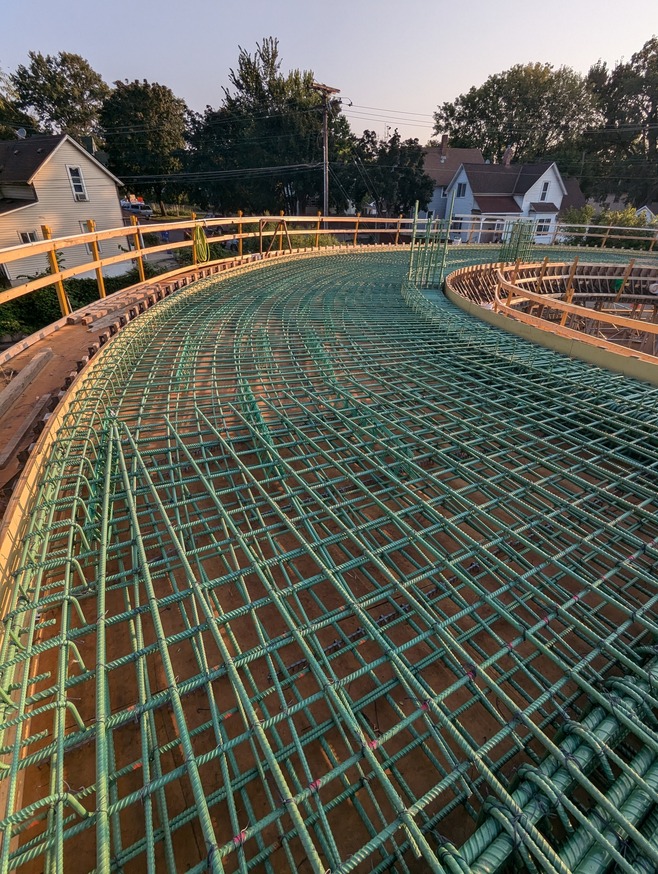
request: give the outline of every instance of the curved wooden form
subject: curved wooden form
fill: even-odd
[[[550,263],[473,265],[453,272],[446,278],[446,293],[453,302],[490,322],[534,341],[608,368],[654,382],[658,369],[658,297],[652,288],[658,289],[658,266],[646,264],[579,264],[577,257],[573,262]],[[464,300],[477,306],[463,306]],[[520,332],[518,323],[528,329]],[[565,349],[564,340],[569,341],[569,349]],[[638,368],[631,362],[639,362],[642,366]]]

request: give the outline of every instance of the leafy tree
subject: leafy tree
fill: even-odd
[[[355,144],[351,169],[351,179],[347,179],[345,183],[357,208],[362,208],[368,203],[374,201],[378,215],[384,216],[410,212],[417,199],[422,209],[426,208],[433,194],[434,182],[424,171],[424,151],[417,139],[402,140],[397,129],[389,139],[378,140],[374,131],[366,130]]]
[[[655,220],[648,225],[643,214],[638,215],[632,205],[622,210],[603,209],[597,212],[591,204],[583,207],[566,210],[561,218],[564,242],[574,245],[601,246],[602,229],[608,228],[625,229],[629,230],[616,230],[609,245],[619,245],[618,240],[625,237],[623,244],[625,248],[648,249],[655,240],[658,224]],[[600,229],[597,236],[591,233],[592,229]]]
[[[208,106],[203,116],[197,118],[191,136],[190,171],[196,175],[195,197],[204,205],[214,205],[226,213],[239,209],[257,213],[282,209],[289,213],[303,211],[309,203],[320,196],[322,189],[322,98],[313,88],[313,75],[311,71],[294,70],[286,74],[282,73],[278,41],[272,37],[263,39],[252,55],[240,47],[237,67],[229,73],[230,87],[225,89],[221,106],[217,109]],[[340,160],[350,147],[352,133],[337,101],[330,106],[330,160]],[[339,190],[332,192],[334,206],[341,199]]]
[[[184,101],[174,95],[168,87],[155,83],[136,81],[130,82],[115,82],[113,90],[105,101],[100,112],[100,125],[109,159],[109,169],[125,182],[135,193],[150,197],[159,202],[164,214],[163,199],[165,188],[173,194],[178,183],[165,178],[170,174],[176,174],[182,169],[185,152],[188,111]]]
[[[654,36],[626,63],[618,63],[610,72],[604,63],[599,62],[589,71],[590,86],[599,98],[605,116],[605,125],[592,146],[599,159],[599,179],[596,188],[601,195],[609,193],[624,194],[638,206],[658,200],[658,39]]]
[[[0,69],[0,140],[16,139],[16,130],[23,128],[31,133],[35,133],[38,131],[35,120],[19,109],[16,104],[16,95],[12,86],[9,76]]]
[[[29,55],[30,61],[27,66],[20,65],[9,78],[16,95],[16,107],[34,114],[42,130],[51,133],[66,133],[77,139],[96,132],[99,108],[110,90],[101,76],[93,70],[87,61],[78,54],[60,52],[56,57],[30,51]]]
[[[508,70],[491,76],[479,87],[474,87],[451,102],[444,102],[434,114],[436,134],[448,133],[454,146],[480,148],[486,158],[500,163],[507,148],[512,147],[515,161],[529,161],[546,157],[575,142],[589,127],[599,125],[600,117],[596,101],[585,78],[567,67],[553,68],[551,64],[534,63],[514,66]]]

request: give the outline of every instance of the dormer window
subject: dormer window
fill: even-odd
[[[550,183],[547,181],[543,183],[541,192],[540,197],[540,202],[545,202],[547,199],[549,187]]]
[[[84,202],[89,200],[81,168],[78,166],[69,166],[67,167],[75,201]]]

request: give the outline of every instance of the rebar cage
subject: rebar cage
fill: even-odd
[[[1,872],[382,871],[654,871],[658,862],[658,736],[656,723],[657,389],[565,358],[477,322],[439,297],[430,302],[407,284],[405,253],[302,258],[187,287],[124,328],[75,387],[68,415],[52,441],[40,484],[13,555],[11,598],[1,652]],[[465,246],[448,263],[470,263]]]

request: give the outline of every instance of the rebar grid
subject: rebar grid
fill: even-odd
[[[77,385],[70,412],[56,437],[14,561],[12,598],[1,654],[2,776],[7,786],[0,871],[72,871],[497,871],[514,859],[523,871],[653,871],[657,865],[656,574],[657,389],[552,354],[472,320],[446,302],[400,289],[407,265],[403,253],[300,260],[186,288],[126,327],[104,352],[103,365]],[[449,253],[454,267],[480,256],[463,248]]]

